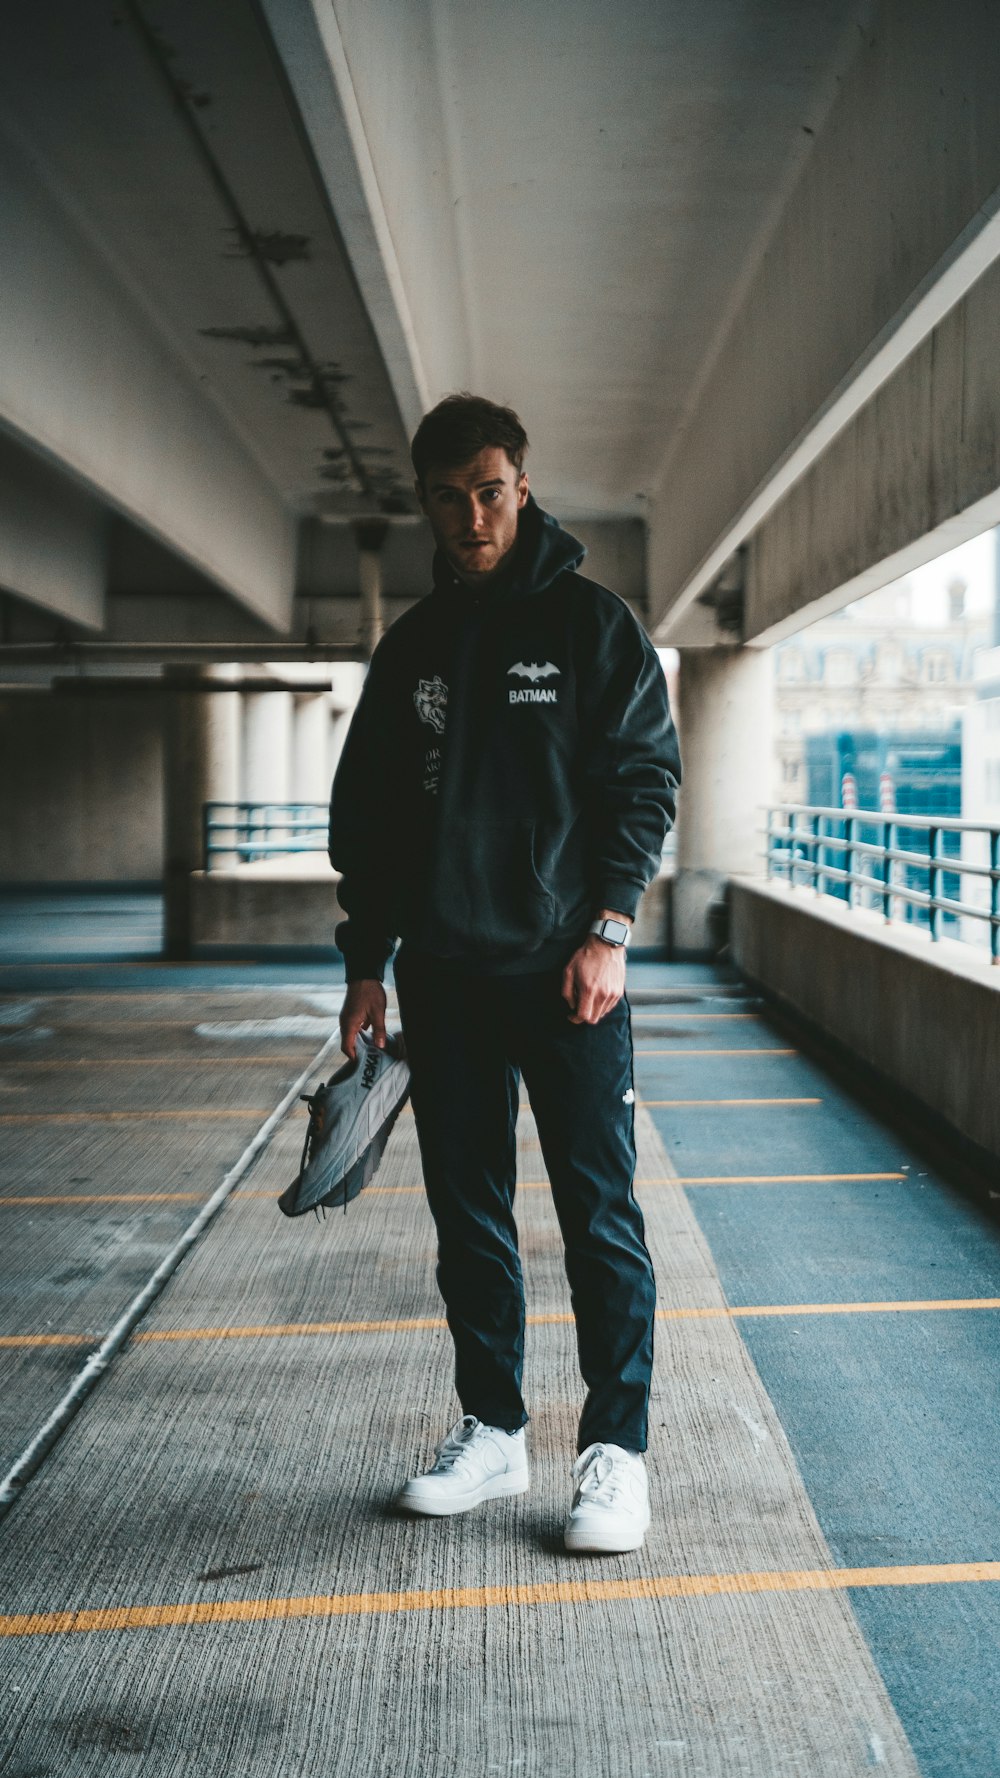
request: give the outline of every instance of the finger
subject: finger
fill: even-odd
[[[385,1010],[377,1007],[372,1010],[371,1019],[371,1025],[372,1039],[376,1047],[385,1048],[386,1044]]]
[[[596,1000],[593,990],[586,990],[581,994],[577,1009],[580,1023],[594,1023]]]
[[[356,1060],[356,1042],[358,1033],[364,1021],[362,1013],[354,1013],[342,1021],[341,1027],[343,1051],[351,1061]]]

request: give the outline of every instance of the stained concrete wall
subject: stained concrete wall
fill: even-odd
[[[99,882],[130,883],[159,880],[163,866],[163,700],[140,696],[72,697],[41,692],[0,695],[0,882],[5,884]]]
[[[915,1100],[981,1156],[1000,1161],[1000,1103],[996,1075],[1000,1041],[1000,973],[983,954],[951,940],[931,944],[927,934],[885,923],[868,910],[848,911],[837,901],[765,882],[731,884],[731,949],[738,968],[872,1070]]]

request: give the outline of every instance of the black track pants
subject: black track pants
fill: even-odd
[[[427,1193],[438,1236],[438,1279],[456,1352],[456,1384],[463,1411],[510,1431],[527,1421],[521,1390],[524,1352],[524,1297],[513,1210],[519,1072],[524,1074],[563,1239],[582,1373],[588,1391],[579,1428],[579,1450],[598,1440],[645,1450],[656,1290],[639,1208],[632,1191],[635,1162],[631,1024],[627,998],[595,1026],[572,1024],[561,991],[562,970],[493,978],[425,955],[406,954],[405,946],[396,958],[395,979],[412,1076],[412,1098]]]

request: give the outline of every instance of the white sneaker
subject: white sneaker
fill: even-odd
[[[406,1482],[396,1499],[397,1506],[412,1513],[439,1516],[461,1513],[489,1499],[526,1492],[529,1484],[524,1428],[512,1433],[481,1423],[475,1416],[467,1415],[454,1425],[436,1449],[436,1461],[430,1470]]]
[[[621,1553],[636,1550],[641,1546],[650,1522],[647,1473],[642,1455],[612,1444],[593,1443],[583,1451],[574,1464],[572,1473],[576,1488],[564,1533],[565,1548],[575,1552]]]

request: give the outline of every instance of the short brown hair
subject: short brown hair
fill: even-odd
[[[434,464],[453,468],[467,462],[485,448],[501,448],[517,471],[521,471],[528,444],[526,433],[516,411],[465,391],[446,397],[422,419],[411,444],[411,456],[417,480],[422,486],[427,470]]]

